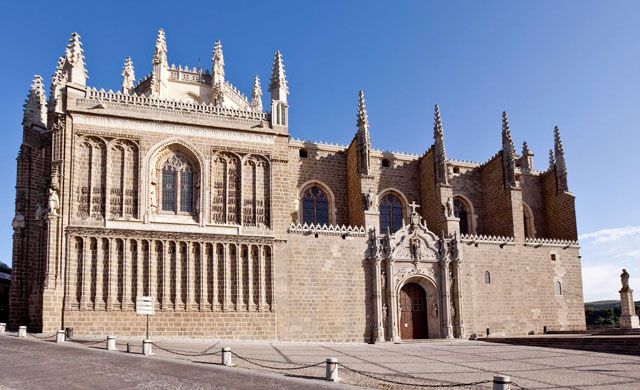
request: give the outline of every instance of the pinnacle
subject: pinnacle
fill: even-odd
[[[167,63],[167,49],[165,32],[161,27],[158,32],[157,36],[153,61],[154,64],[159,63]]]
[[[281,51],[277,50],[275,54],[270,82],[270,89],[283,88],[287,94],[288,93],[288,89],[285,72]]]
[[[531,152],[526,141],[523,142],[522,153],[524,155],[529,155]]]
[[[44,89],[43,80],[40,75],[35,75],[30,87],[24,107],[24,114],[23,125],[38,124],[43,127],[46,126],[47,116],[45,105],[46,101]]]
[[[361,126],[363,125],[368,126],[368,115],[366,109],[365,99],[363,90],[358,91],[358,103],[357,122],[357,126]]]
[[[123,92],[128,93],[133,90],[135,79],[135,75],[133,63],[131,57],[126,57],[121,75],[123,76],[122,88]]]
[[[256,75],[254,79],[253,88],[253,95],[257,95],[261,96],[262,94],[261,84],[260,79],[258,75]]]
[[[252,92],[252,97],[251,106],[253,111],[257,112],[261,112],[263,108],[262,105],[262,99],[261,101],[262,93],[260,79],[257,74],[254,79],[253,87]]]
[[[549,168],[553,167],[555,164],[555,159],[553,149],[550,149],[549,152]]]
[[[434,108],[434,138],[437,137],[441,137],[444,135],[443,130],[439,105],[435,103]]]

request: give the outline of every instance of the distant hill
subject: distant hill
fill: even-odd
[[[619,317],[621,313],[620,301],[616,300],[603,300],[601,301],[588,302],[584,304],[585,308],[585,313],[587,328],[605,328],[618,326],[619,321]],[[636,308],[636,312],[640,313],[640,301],[636,301],[635,304]]]

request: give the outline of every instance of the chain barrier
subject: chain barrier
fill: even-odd
[[[293,367],[278,367],[270,366],[260,363],[255,360],[244,357],[239,355],[232,351],[230,353],[241,360],[245,361],[256,366],[268,369],[279,370],[296,370],[310,368],[326,364],[324,361],[322,362],[312,364],[304,365]],[[289,364],[291,363],[282,362],[282,364]],[[273,361],[276,363],[281,363],[277,362]]]
[[[48,336],[38,336],[35,334],[31,333],[27,333],[28,335],[37,339],[43,340],[47,340],[52,339],[56,337],[57,333],[52,334],[54,335]]]
[[[383,378],[364,371],[357,370],[349,367],[343,364],[339,363],[342,368],[348,371],[382,382],[405,386],[423,387],[442,388],[450,388],[466,386],[473,386],[482,384],[493,383],[493,380],[485,380],[473,382],[466,383],[446,384],[423,384],[403,382],[384,378]],[[426,378],[420,378],[409,376],[411,379],[425,381],[434,381]]]
[[[185,352],[177,350],[168,349],[161,346],[152,342],[151,345],[152,345],[161,350],[177,355],[182,356],[195,357],[208,356],[212,356],[221,354],[221,352],[220,351],[210,352],[197,352],[195,353]]]
[[[69,341],[81,344],[86,346],[90,346],[95,345],[102,343],[105,343],[108,339],[106,338],[102,340],[95,341],[89,340],[80,340],[71,338],[67,338],[67,341]]]
[[[511,384],[513,386],[514,386],[519,389],[524,390],[528,390],[527,388],[523,387],[512,381]]]

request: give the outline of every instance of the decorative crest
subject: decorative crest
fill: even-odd
[[[37,126],[45,130],[47,126],[47,116],[46,101],[43,82],[41,75],[35,75],[33,80],[26,100],[24,105],[23,122],[23,126]]]
[[[133,63],[131,57],[127,57],[125,60],[122,72],[123,81],[122,84],[122,93],[132,94],[135,82],[135,75]]]
[[[262,103],[262,92],[260,79],[257,74],[254,79],[253,87],[252,91],[251,110],[255,112],[262,112],[263,108]]]

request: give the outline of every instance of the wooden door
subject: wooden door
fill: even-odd
[[[426,294],[422,287],[413,283],[408,283],[400,290],[400,308],[401,312],[400,321],[400,334],[402,339],[420,339],[428,337],[427,320]]]

